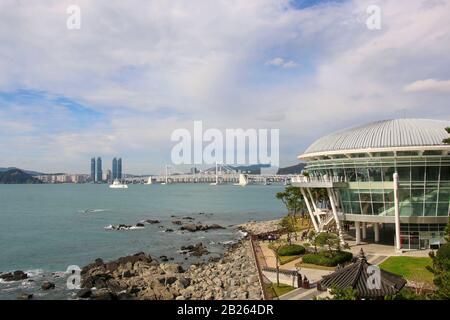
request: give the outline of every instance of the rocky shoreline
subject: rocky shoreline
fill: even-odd
[[[277,220],[257,221],[253,220],[238,226],[239,229],[255,235],[258,234],[276,231],[280,228],[280,219],[275,219]]]
[[[193,264],[185,271],[180,265],[172,263],[161,263],[142,252],[105,263],[102,259],[98,259],[93,263],[83,268],[81,274],[82,278],[81,289],[78,293],[78,298],[87,299],[96,299],[100,300],[111,299],[188,300],[232,299],[262,299],[262,294],[258,278],[257,270],[253,259],[249,240],[243,239],[227,251],[224,256],[207,263]]]
[[[244,238],[229,246],[227,251],[221,256],[210,257],[208,261],[192,264],[185,271],[180,264],[170,263],[171,258],[160,256],[158,260],[142,252],[119,258],[113,261],[105,262],[99,258],[92,263],[84,267],[81,272],[81,288],[76,295],[78,299],[96,299],[101,300],[118,299],[150,299],[154,300],[163,299],[192,300],[225,299],[247,299],[258,300],[263,299],[257,271],[249,239],[247,234],[255,234],[273,231],[278,228],[279,220],[252,221],[236,226],[239,230],[243,231]],[[186,245],[181,247],[179,253],[184,255],[197,257],[209,254],[207,247],[201,243],[194,245]],[[210,229],[222,229],[222,226],[214,224],[209,225],[198,223],[173,223],[178,225],[185,231],[192,232],[201,231],[206,232]],[[0,273],[0,279],[5,282],[29,280],[27,274],[19,269],[12,272]],[[48,281],[44,281],[40,289],[44,291],[55,289],[55,283]],[[24,292],[16,298],[20,299],[33,299],[33,294]],[[159,220],[149,220],[141,223],[152,224],[158,224]],[[194,220],[191,218],[181,218],[185,220]]]

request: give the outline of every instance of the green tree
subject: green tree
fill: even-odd
[[[344,289],[340,289],[335,287],[330,289],[330,293],[332,297],[332,300],[359,300],[358,294],[356,290],[350,287]]]
[[[287,240],[290,245],[292,243],[291,238],[291,234],[293,233],[295,237],[296,241],[297,239],[297,232],[296,234],[297,228],[297,221],[296,217],[288,214],[287,216],[283,217],[280,223],[280,226],[287,231]]]
[[[434,252],[430,252],[430,256],[433,262],[433,266],[429,269],[434,275],[433,281],[437,289],[432,297],[435,299],[443,299],[447,300],[450,299],[450,241],[440,247],[435,254]],[[450,229],[447,225],[445,239],[449,240],[450,233]]]
[[[281,240],[278,240],[271,244],[271,248],[274,253],[276,260],[276,272],[277,286],[280,286],[279,277],[280,259],[279,251],[281,247],[282,247],[286,244]]]
[[[333,250],[340,250],[340,243],[339,238],[336,234],[332,233],[331,233],[324,232],[320,233],[314,238],[313,243],[314,246],[318,246],[322,248],[327,247],[331,256],[333,254]]]
[[[305,206],[304,200],[299,187],[287,186],[283,192],[280,192],[276,193],[276,198],[282,201],[286,208],[288,212],[288,214],[294,215],[294,216],[300,212]]]
[[[450,137],[445,139],[444,138],[443,143],[448,144],[450,144]],[[450,135],[450,127],[448,127],[444,129],[448,132],[446,133],[449,133]]]

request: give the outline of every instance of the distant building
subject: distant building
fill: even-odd
[[[114,157],[112,161],[112,180],[114,180],[118,178],[118,162],[116,157]]]
[[[122,160],[120,157],[117,162],[117,177],[118,179],[122,179]]]
[[[102,182],[103,175],[102,166],[102,161],[101,157],[99,157],[97,158],[96,175],[96,182]]]
[[[95,169],[96,163],[95,158],[91,158],[91,167],[90,180],[93,182],[95,182]]]
[[[103,180],[106,181],[111,181],[112,174],[111,170],[107,169],[109,170],[105,170],[107,171],[103,173]]]

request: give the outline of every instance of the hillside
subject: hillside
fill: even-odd
[[[33,177],[29,174],[19,169],[11,169],[9,170],[4,172],[0,172],[0,184],[38,184],[42,183],[40,180]]]
[[[300,174],[304,168],[305,166],[305,164],[303,163],[299,163],[299,164],[292,166],[281,168],[280,167],[277,173],[279,175],[296,174]]]
[[[35,171],[30,170],[26,170],[15,167],[0,167],[0,173],[2,173],[10,170],[17,169],[22,171],[33,176],[42,175],[43,173]]]

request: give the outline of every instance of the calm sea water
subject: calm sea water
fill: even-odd
[[[43,279],[57,275],[71,265],[83,266],[99,257],[108,260],[140,251],[146,252],[157,258],[163,254],[179,262],[185,262],[184,256],[177,252],[182,245],[193,244],[200,242],[208,246],[213,255],[222,252],[225,247],[222,242],[236,239],[239,235],[236,229],[230,226],[252,220],[281,218],[285,210],[282,205],[275,197],[275,193],[283,189],[282,185],[240,187],[231,185],[211,186],[203,184],[143,185],[131,185],[125,190],[109,189],[107,185],[84,184],[46,185],[0,185],[0,271],[23,270]],[[35,287],[39,285],[39,281],[32,283],[26,281],[18,283],[0,283],[0,299],[16,298],[18,291],[33,291],[42,298],[62,298],[63,290],[55,290],[49,293],[40,293]],[[177,231],[178,226],[172,224],[173,215],[181,217],[188,216],[205,224],[217,223],[227,227],[227,229],[193,233]],[[144,219],[160,219],[162,224],[146,225],[145,229],[122,231],[113,231],[103,229],[108,225],[126,224],[133,225]],[[173,229],[174,233],[164,232],[160,226]],[[58,283],[58,278],[49,279]]]

